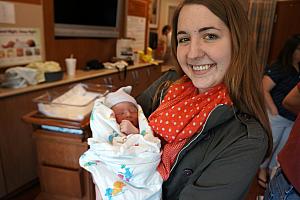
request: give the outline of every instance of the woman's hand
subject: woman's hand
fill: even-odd
[[[134,126],[129,120],[122,120],[120,124],[120,128],[121,132],[127,135],[132,134],[137,134],[139,133],[139,129]]]

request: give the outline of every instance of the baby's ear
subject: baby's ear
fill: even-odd
[[[115,113],[113,111],[110,116],[110,118],[116,118],[115,115]]]

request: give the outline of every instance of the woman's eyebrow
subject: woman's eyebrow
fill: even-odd
[[[188,34],[184,31],[179,31],[178,30],[177,35],[182,34]]]
[[[198,32],[200,32],[198,33],[203,32],[207,30],[212,29],[221,30],[213,26],[209,26],[211,27],[204,27],[199,29]]]
[[[210,27],[205,27],[198,29],[200,30],[196,31],[200,33],[203,32],[207,30],[213,29],[218,30],[222,30],[213,26],[208,26]],[[178,30],[177,35],[182,34],[187,34],[187,32],[185,31],[179,31]]]

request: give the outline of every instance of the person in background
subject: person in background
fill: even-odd
[[[171,41],[172,29],[170,25],[165,25],[164,27],[163,25],[162,31],[161,42],[160,40],[162,47],[163,51],[162,54],[162,58],[165,64],[173,65],[172,51],[171,46]]]
[[[162,34],[164,42],[165,40],[166,47],[169,47],[171,48],[171,40],[172,30],[170,25],[165,25],[162,29]],[[164,48],[166,49],[168,48]]]
[[[283,100],[283,106],[290,111],[299,115],[296,119],[293,127],[287,142],[283,148],[278,155],[278,161],[280,165],[276,173],[269,183],[265,193],[264,199],[267,200],[271,199],[274,200],[293,200],[300,199],[300,164],[299,160],[300,150],[300,91],[300,81],[290,92]]]
[[[183,0],[174,13],[172,28],[172,49],[178,65],[178,73],[184,74],[172,84],[163,85],[159,90],[151,94],[147,93],[141,94],[151,99],[154,95],[153,105],[158,105],[157,109],[148,117],[149,123],[157,137],[160,137],[163,145],[162,157],[158,169],[164,180],[163,187],[163,200],[192,200],[197,199],[214,200],[218,199],[227,200],[239,200],[244,199],[261,163],[271,150],[272,140],[262,87],[263,68],[258,65],[252,36],[246,14],[238,1],[234,0]]]
[[[273,148],[272,155],[261,165],[261,169],[259,173],[259,184],[264,187],[269,178],[275,172],[277,167],[278,167],[277,156],[279,152],[283,147],[286,142],[291,131],[293,125],[296,118],[296,115],[283,107],[282,102],[285,97],[291,90],[300,80],[299,64],[300,60],[300,35],[296,34],[288,39],[284,45],[283,49],[281,50],[277,59],[272,65],[266,67],[263,82],[264,93],[266,101],[266,105],[268,110],[269,118],[272,130],[273,140]]]

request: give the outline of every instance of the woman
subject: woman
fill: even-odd
[[[263,69],[258,66],[247,18],[241,5],[235,0],[184,0],[175,12],[173,20],[172,47],[178,63],[184,74],[181,78],[172,84],[167,90],[166,94],[160,93],[164,97],[157,109],[149,116],[149,123],[153,130],[161,139],[163,144],[162,160],[158,167],[158,169],[164,180],[163,187],[163,199],[180,199],[184,200],[193,199],[206,199],[239,200],[245,197],[255,174],[272,143],[268,119],[264,104],[264,99],[261,84]],[[144,94],[151,98],[151,94]]]
[[[263,80],[263,85],[265,98],[272,130],[273,138],[273,149],[271,157],[263,163],[259,176],[260,183],[264,186],[264,182],[267,181],[269,175],[273,174],[272,171],[275,172],[278,165],[277,160],[277,156],[279,152],[285,144],[291,131],[293,125],[296,118],[295,114],[289,111],[282,106],[282,102],[284,98],[296,85],[300,79],[299,67],[300,59],[300,34],[293,36],[287,40],[276,61],[270,66],[266,67],[265,74]]]
[[[283,100],[283,106],[290,111],[299,115],[295,121],[294,125],[287,142],[283,148],[280,152],[278,156],[278,161],[280,165],[280,168],[278,168],[276,173],[271,180],[265,193],[264,199],[269,200],[269,199],[276,200],[284,199],[287,200],[293,200],[300,199],[300,165],[299,161],[300,149],[300,118],[300,81],[289,93]]]

